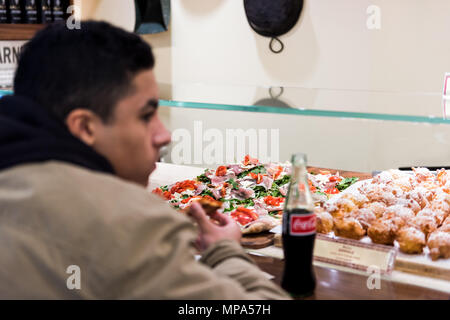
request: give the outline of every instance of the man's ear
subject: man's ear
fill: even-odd
[[[76,137],[88,145],[91,146],[96,142],[99,126],[101,124],[101,120],[96,114],[89,110],[85,109],[75,109],[70,112],[65,121],[69,131]]]

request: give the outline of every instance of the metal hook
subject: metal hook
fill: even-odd
[[[274,53],[278,53],[282,52],[284,48],[284,44],[276,37],[275,37],[271,39],[269,47],[272,52]],[[281,46],[279,50],[275,50],[273,47],[273,44],[274,40],[278,41],[278,42],[280,45]]]
[[[284,88],[283,87],[279,87],[280,91],[275,97],[272,90],[276,87],[270,87],[269,89],[269,93],[272,99],[277,99],[283,94],[284,90]]]

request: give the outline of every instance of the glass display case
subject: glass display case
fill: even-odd
[[[394,168],[417,166],[432,166],[442,167],[450,165],[450,123],[445,114],[445,104],[441,93],[393,92],[320,89],[293,87],[232,86],[199,84],[169,86],[162,84],[161,115],[173,134],[173,143],[163,156],[164,161],[168,162],[208,167],[239,160],[243,154],[250,153],[264,161],[288,161],[292,153],[301,152],[308,154],[309,162],[313,166],[346,170],[369,172]]]

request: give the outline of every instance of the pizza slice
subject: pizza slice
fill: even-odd
[[[157,188],[153,192],[164,198],[170,205],[179,210],[184,210],[188,208],[192,201],[199,201],[209,215],[217,211],[231,216],[238,224],[244,234],[258,233],[269,230],[281,223],[284,204],[291,177],[291,166],[289,162],[281,163],[271,163],[263,164],[257,159],[246,156],[242,163],[219,166],[215,169],[205,169],[204,173],[191,180],[186,180]],[[321,206],[334,194],[339,193],[355,182],[358,178],[344,178],[338,174],[332,174],[327,171],[321,171],[316,174],[308,174],[309,185],[317,206]]]

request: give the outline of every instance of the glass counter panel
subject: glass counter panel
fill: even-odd
[[[212,109],[263,112],[288,114],[342,117],[403,121],[439,123],[447,123],[444,108],[442,92],[415,92],[371,91],[344,90],[332,89],[317,89],[294,87],[267,87],[238,85],[234,86],[228,85],[206,85],[202,84],[170,85],[161,84],[162,91],[163,105],[175,107]]]
[[[307,154],[309,165],[327,168],[366,172],[370,172],[394,168],[416,166],[450,166],[450,128],[447,124],[397,121],[383,121],[374,119],[334,117],[330,116],[294,116],[288,114],[253,113],[237,111],[161,107],[160,113],[163,120],[172,132],[173,141],[163,157],[163,161],[172,163],[208,167],[214,167],[218,165],[242,160],[243,156],[248,153],[262,161],[289,161],[292,153],[303,152]]]

